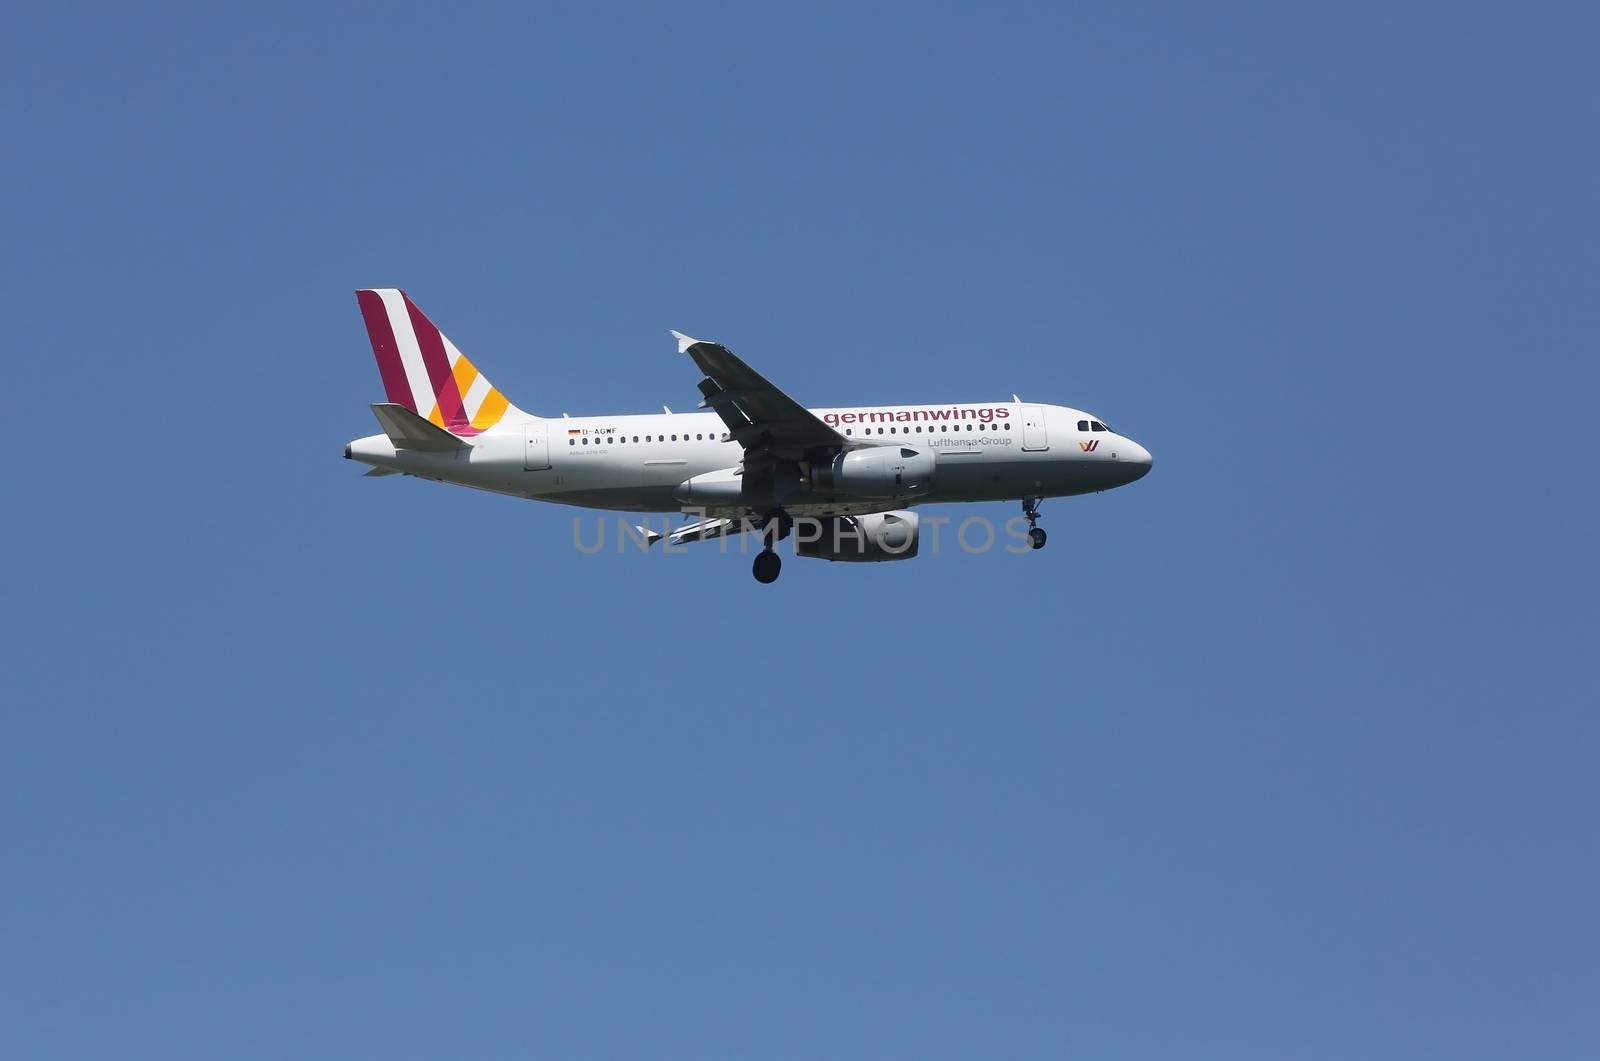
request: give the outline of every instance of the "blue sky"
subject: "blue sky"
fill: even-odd
[[[15,432],[3,520],[6,702],[0,754],[0,1053],[13,1057],[1286,1058],[1588,1058],[1600,1053],[1594,451],[1588,429],[1600,319],[1593,5],[1037,5],[552,7],[468,4],[37,9],[12,13],[3,41],[4,205]],[[863,567],[792,561],[772,588],[714,549],[668,558],[574,553],[570,511],[404,480],[366,480],[338,456],[382,393],[351,291],[402,285],[518,405],[549,415],[691,408],[696,377],[666,329],[721,339],[810,405],[1031,398],[1089,408],[1155,451],[1154,474],[1129,489],[1045,505],[1049,549]]]

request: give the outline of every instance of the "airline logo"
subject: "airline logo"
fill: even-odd
[[[476,435],[500,422],[510,403],[440,331],[400,289],[370,289],[356,292],[388,400],[427,418],[433,424],[461,436]]]
[[[1097,448],[1099,443],[1098,439],[1094,440],[1079,442],[1080,448],[1085,452],[1094,452]]]

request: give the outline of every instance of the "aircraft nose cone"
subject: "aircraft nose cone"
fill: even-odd
[[[1128,448],[1122,455],[1122,460],[1130,466],[1131,477],[1129,481],[1134,481],[1148,474],[1153,464],[1153,456],[1146,448],[1132,440],[1128,440]]]

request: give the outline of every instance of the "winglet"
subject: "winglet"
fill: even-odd
[[[642,525],[636,525],[635,529],[644,537],[646,549],[664,537],[661,533],[657,532],[646,526]]]
[[[430,422],[404,406],[397,404],[375,403],[371,407],[384,432],[396,448],[440,452],[453,452],[468,445],[464,440]]]
[[[674,330],[669,333],[678,341],[678,353],[686,353],[690,347],[701,341]]]

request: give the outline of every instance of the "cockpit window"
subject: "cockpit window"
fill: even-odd
[[[1085,432],[1089,431],[1089,422],[1086,420],[1080,420],[1077,424],[1077,429],[1081,432]]]
[[[1109,430],[1105,425],[1098,421],[1090,421],[1090,429],[1095,432],[1101,432]]]

